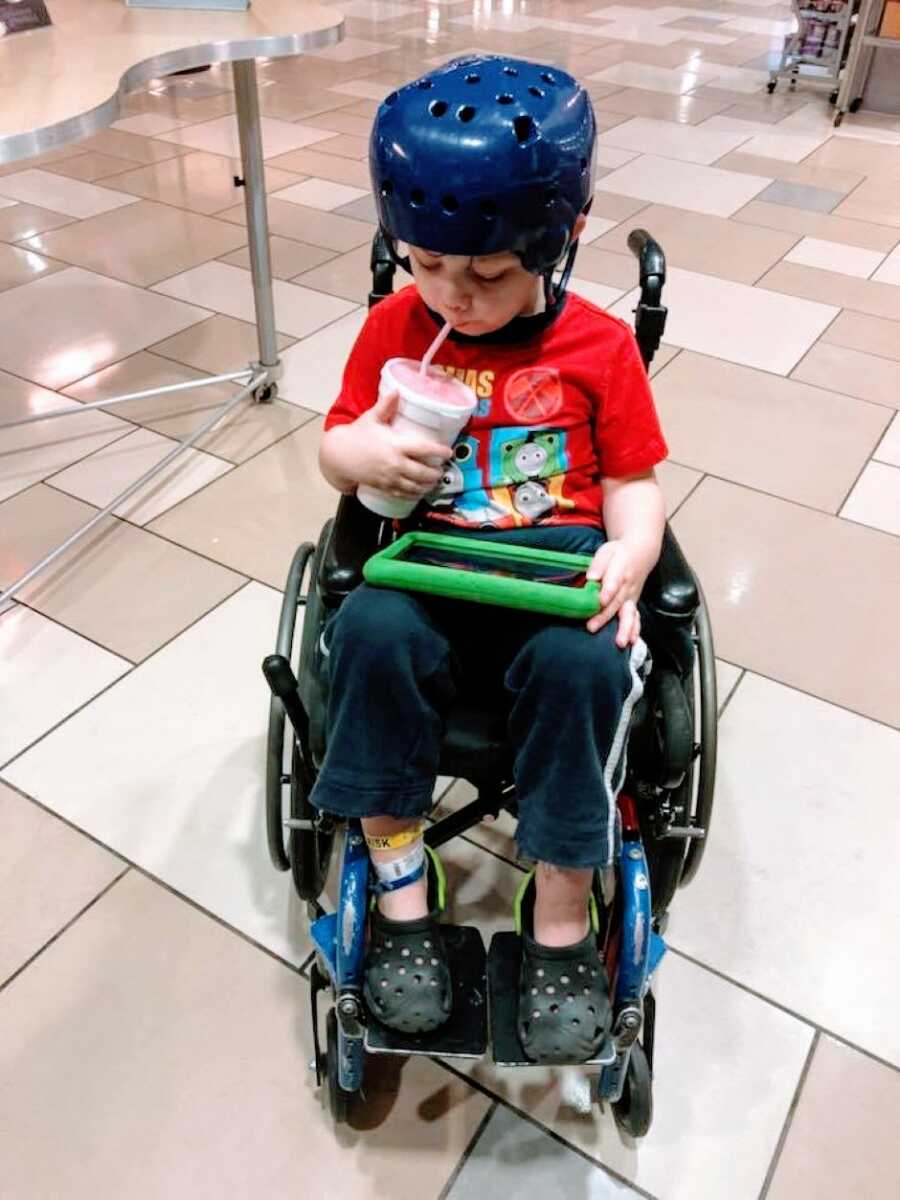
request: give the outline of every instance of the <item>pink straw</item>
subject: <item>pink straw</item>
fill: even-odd
[[[425,376],[434,356],[449,334],[452,328],[451,322],[447,321],[439,332],[421,360],[419,371],[419,375],[423,377]]]

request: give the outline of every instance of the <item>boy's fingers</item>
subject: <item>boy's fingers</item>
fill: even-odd
[[[403,452],[406,456],[417,460],[437,459],[444,463],[451,458],[453,454],[452,447],[415,435],[403,438],[401,445]]]
[[[586,578],[591,581],[596,581],[601,579],[608,566],[614,552],[614,547],[607,543],[596,552],[586,574]]]
[[[399,401],[399,395],[396,391],[378,397],[372,411],[376,420],[383,424],[390,424],[396,415]]]
[[[405,482],[424,487],[432,487],[440,481],[441,471],[435,468],[408,458],[401,467],[401,477]]]

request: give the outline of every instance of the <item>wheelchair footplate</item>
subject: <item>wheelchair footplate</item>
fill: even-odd
[[[526,1056],[518,1034],[519,981],[521,957],[521,940],[518,934],[511,932],[494,933],[488,957],[488,986],[493,1058],[497,1065],[509,1067],[535,1066],[534,1061]],[[614,1062],[616,1055],[611,1038],[607,1038],[594,1058],[571,1065],[592,1066],[605,1066]]]
[[[451,1015],[444,1025],[428,1033],[407,1033],[387,1028],[371,1018],[365,1033],[365,1051],[374,1054],[383,1053],[481,1059],[485,1052],[487,1041],[487,1000],[486,955],[480,932],[474,927],[441,924],[441,931],[452,981],[453,999]]]

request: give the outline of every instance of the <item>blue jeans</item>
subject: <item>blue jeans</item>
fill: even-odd
[[[507,707],[519,812],[517,839],[522,856],[564,867],[606,866],[617,850],[616,797],[624,776],[627,733],[632,708],[643,692],[644,643],[622,651],[615,644],[616,620],[592,636],[583,624],[362,585],[345,600],[323,635],[330,680],[327,753],[311,800],[318,808],[343,817],[377,816],[414,817],[431,809],[446,711],[462,687],[495,693]],[[516,532],[529,535],[528,542],[589,553],[603,542],[603,533],[589,528],[567,527]]]

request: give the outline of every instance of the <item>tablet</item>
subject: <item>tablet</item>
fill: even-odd
[[[411,532],[371,557],[364,567],[364,577],[371,585],[423,592],[466,601],[537,612],[552,616],[586,620],[599,611],[600,584],[585,577],[592,556],[443,534]]]

